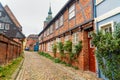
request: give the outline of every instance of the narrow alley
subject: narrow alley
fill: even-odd
[[[35,52],[25,52],[25,59],[21,70],[16,80],[99,80],[96,78],[91,74],[92,75],[87,75],[87,71],[86,73],[83,73],[83,72],[79,70],[75,70],[69,67],[67,67],[63,65],[55,63],[48,59],[42,56],[41,56]],[[86,79],[87,77],[89,79]],[[84,78],[85,76],[86,78]]]

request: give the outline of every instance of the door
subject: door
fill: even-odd
[[[93,46],[92,41],[91,32],[93,31],[89,31],[88,34],[88,44],[89,56],[89,70],[93,72],[96,72],[96,68],[95,59],[94,48],[94,44]]]

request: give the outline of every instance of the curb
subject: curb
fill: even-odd
[[[17,68],[15,72],[12,76],[12,80],[16,80],[16,78],[17,78],[20,71],[23,65],[24,59],[23,59],[20,64],[18,68]]]

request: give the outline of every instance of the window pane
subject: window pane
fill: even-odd
[[[64,25],[63,24],[63,14],[60,18],[60,26]]]
[[[0,29],[4,29],[4,23],[0,23]]]
[[[69,13],[70,13],[75,10],[75,4],[73,4],[69,9]]]
[[[9,24],[6,24],[5,27],[6,30],[9,30],[10,26]]]
[[[71,12],[69,15],[69,19],[73,18],[75,15],[75,11]]]
[[[56,30],[59,26],[59,22],[58,19],[55,23]]]

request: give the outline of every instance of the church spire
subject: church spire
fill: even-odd
[[[48,23],[52,20],[52,13],[51,6],[51,2],[49,5],[48,17],[47,15],[45,22],[44,20],[44,27],[46,27]]]
[[[51,3],[50,3],[48,15],[51,15],[52,14],[51,7]]]
[[[52,15],[51,4],[50,4],[49,8],[48,15],[46,19],[47,22],[50,22],[52,19]]]

